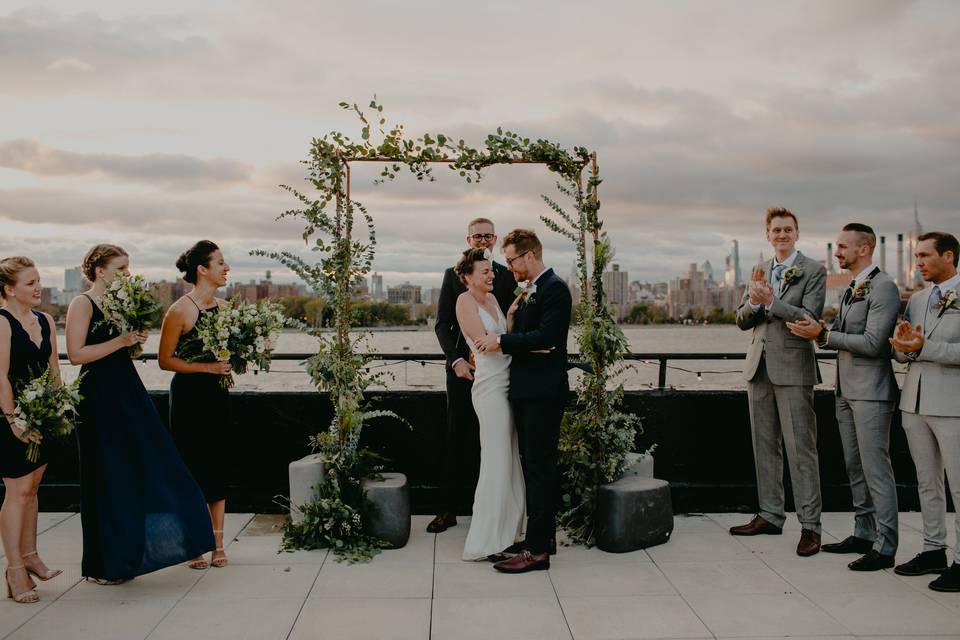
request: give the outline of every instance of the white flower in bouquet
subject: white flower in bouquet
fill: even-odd
[[[203,344],[203,352],[219,361],[230,361],[233,371],[243,375],[252,365],[258,370],[269,371],[274,343],[269,337],[289,324],[278,304],[264,300],[254,304],[235,299],[222,306],[218,313],[204,316],[197,325],[197,333]],[[233,385],[232,375],[223,376],[223,384],[228,387]]]
[[[123,335],[133,331],[145,331],[156,325],[162,308],[153,294],[151,289],[142,276],[117,274],[110,283],[100,301],[100,306],[103,311],[106,323],[111,326],[116,333]],[[142,345],[136,344],[128,348],[132,358],[142,354]]]
[[[79,387],[83,374],[69,386],[59,383],[48,367],[40,376],[32,380],[23,387],[18,395],[14,423],[27,435],[34,431],[45,438],[66,436],[73,432],[76,419],[76,407],[82,399],[79,392]],[[30,441],[26,451],[26,458],[33,463],[38,460],[40,443]]]

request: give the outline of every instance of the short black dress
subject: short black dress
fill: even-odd
[[[178,373],[173,376],[170,388],[170,426],[173,438],[184,461],[202,490],[207,502],[211,503],[226,499],[228,450],[231,435],[229,421],[229,391],[221,385],[222,375],[207,373]],[[203,357],[202,346],[198,340],[193,339],[197,325],[181,336],[177,350],[178,356],[187,359]],[[204,309],[199,309],[198,323],[205,314],[218,313],[219,307]]]
[[[7,309],[0,309],[0,313],[7,319],[11,327],[10,354],[8,377],[13,389],[15,399],[23,387],[44,372],[48,367],[52,351],[51,336],[51,327],[43,313],[32,311],[38,319],[41,329],[41,342],[38,347],[21,323]],[[26,459],[26,450],[28,445],[15,436],[5,416],[0,415],[0,476],[7,478],[18,478],[29,474],[47,463],[44,446],[40,446],[38,460],[32,463]]]
[[[79,440],[81,481],[81,518],[83,537],[82,576],[107,580],[128,579],[193,559],[215,547],[209,511],[200,489],[182,460],[137,372],[127,349],[121,349],[82,367]],[[103,313],[91,298],[93,311],[86,339],[88,345],[103,343],[115,337],[116,333],[104,320]]]

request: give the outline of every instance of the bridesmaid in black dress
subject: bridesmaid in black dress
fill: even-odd
[[[40,375],[49,367],[59,382],[60,376],[53,318],[35,309],[41,304],[41,288],[39,272],[32,261],[24,257],[10,257],[0,260],[0,284],[4,307],[0,312],[0,406],[4,415],[0,420],[0,472],[5,488],[3,503],[0,509],[0,530],[7,566],[5,574],[8,596],[18,603],[33,603],[40,599],[30,575],[44,581],[60,575],[60,570],[49,570],[39,557],[37,547],[38,488],[46,466],[44,447],[40,447],[38,460],[32,463],[25,458],[28,442],[41,442],[39,434],[26,435],[14,422],[16,396],[24,385]]]
[[[205,495],[213,525],[216,547],[209,563],[216,567],[225,567],[227,562],[223,541],[227,467],[223,450],[230,437],[228,418],[228,392],[221,384],[222,376],[230,374],[230,362],[215,362],[212,355],[207,362],[188,362],[202,353],[194,341],[189,340],[200,317],[205,314],[218,313],[224,300],[216,298],[216,290],[226,285],[229,268],[220,250],[213,242],[202,240],[181,255],[176,264],[186,282],[194,284],[194,288],[170,307],[163,321],[158,358],[161,369],[175,372],[170,389],[170,425],[173,437],[184,460]],[[204,569],[209,565],[201,555],[187,565],[196,569]],[[184,353],[192,348],[198,352]]]
[[[202,493],[182,461],[139,376],[127,348],[146,341],[146,333],[136,332],[120,335],[106,323],[99,302],[116,273],[129,274],[129,258],[123,248],[102,243],[88,251],[81,266],[85,275],[93,284],[90,290],[72,300],[67,314],[66,339],[70,363],[82,365],[80,424],[78,431],[81,469],[81,516],[83,535],[82,576],[100,584],[117,584],[152,571],[185,562],[215,547],[208,513]]]

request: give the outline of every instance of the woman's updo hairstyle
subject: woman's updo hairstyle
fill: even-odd
[[[465,277],[472,274],[476,263],[480,261],[487,261],[492,260],[487,249],[472,248],[464,251],[462,256],[454,268],[455,273],[459,276],[461,281],[465,283]]]
[[[96,268],[105,267],[113,258],[124,256],[129,256],[127,252],[119,246],[111,244],[98,244],[91,248],[85,255],[81,265],[81,269],[85,277],[92,283],[96,280]]]
[[[177,269],[184,274],[183,278],[187,283],[196,284],[197,280],[197,268],[200,266],[209,267],[211,254],[220,249],[217,245],[211,241],[207,240],[201,240],[194,245],[180,256],[176,262]]]
[[[20,273],[28,268],[35,267],[35,263],[29,258],[21,256],[14,256],[0,259],[0,296],[6,298],[5,286],[15,286]]]

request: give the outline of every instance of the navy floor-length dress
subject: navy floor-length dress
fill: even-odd
[[[103,579],[127,579],[190,560],[215,548],[210,516],[201,490],[183,462],[168,431],[162,423],[126,349],[120,349],[105,357],[83,366],[82,371],[79,438],[81,471],[81,514],[83,533],[82,576]],[[91,299],[93,310],[86,344],[99,344],[116,336],[103,320],[103,313]]]

